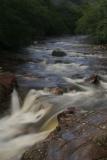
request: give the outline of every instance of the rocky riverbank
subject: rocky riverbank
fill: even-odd
[[[47,139],[42,142],[35,145],[28,150],[23,156],[21,160],[72,160],[106,160],[107,158],[107,109],[103,109],[95,111],[96,110],[82,113],[80,110],[77,110],[73,108],[69,108],[68,110],[58,115],[58,122],[59,122],[58,126],[55,130],[55,131],[50,134]]]

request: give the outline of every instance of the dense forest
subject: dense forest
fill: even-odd
[[[94,42],[99,43],[103,43],[101,44],[107,43],[107,0],[98,0],[94,1],[83,6],[82,7],[82,15],[80,19],[78,20],[77,25],[77,30],[82,33],[84,34],[85,33],[91,35],[94,41]]]
[[[12,1],[6,0],[0,0],[0,47],[9,49],[10,48],[16,48],[29,45],[31,43],[35,40],[41,39],[48,36],[53,36],[65,34],[74,34],[78,33],[87,34],[91,35],[95,41],[95,42],[100,43],[107,43],[107,1],[105,0],[89,0],[91,1],[83,0],[66,0],[68,1],[62,0],[55,0],[57,1],[49,0],[10,0]]]

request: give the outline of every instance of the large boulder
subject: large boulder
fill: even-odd
[[[1,74],[0,75],[0,85],[4,86],[7,90],[8,88],[10,92],[11,88],[12,90],[13,88],[16,84],[16,79],[15,75],[14,75],[10,73],[3,73]]]
[[[23,156],[21,160],[107,160],[107,109],[104,109],[96,111],[84,112],[76,111],[73,109],[69,109],[65,112],[61,113],[58,117],[59,126],[57,127],[55,131],[50,134],[47,139],[40,143],[35,145],[28,150]]]
[[[60,49],[55,49],[54,51],[53,49],[52,56],[58,57],[62,57],[66,56],[66,55],[65,51],[64,51]]]
[[[0,116],[4,114],[3,113],[7,112],[8,108],[9,110],[10,103],[11,93],[13,89],[16,85],[17,83],[16,82],[16,78],[13,74],[7,73],[3,73],[1,74],[0,75]]]

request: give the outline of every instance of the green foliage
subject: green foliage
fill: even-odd
[[[60,3],[52,3],[53,1],[54,0],[0,0],[0,47],[9,48],[17,48],[22,47],[28,45],[34,41],[42,38],[48,36],[59,35],[68,33],[73,34],[75,34],[75,27],[77,32],[82,33],[91,34],[94,39],[97,43],[107,43],[107,0],[75,0],[77,1],[71,0],[59,0]],[[58,2],[58,0],[54,1],[57,2]]]
[[[77,20],[78,14],[76,7],[74,7],[62,6],[58,8],[52,4],[50,0],[0,0],[0,46],[7,48],[17,48],[23,46],[29,45],[33,41],[40,38],[45,37],[43,36],[59,35],[70,32],[70,33],[74,33],[75,23],[76,18]]]
[[[71,5],[71,3],[69,4],[64,3],[58,7],[57,10],[59,13],[60,11],[60,14],[63,18],[64,24],[66,24],[67,29],[69,33],[74,34],[75,33],[76,23],[76,22],[81,15],[81,12],[80,7],[72,3]]]
[[[100,43],[107,43],[107,1],[105,0],[96,0],[95,2],[88,4],[83,8],[83,15],[79,20],[77,24],[77,31],[79,31],[79,32],[88,34],[92,35],[92,36],[95,41],[95,42]]]
[[[39,6],[39,3],[34,3],[37,1],[31,0],[32,1],[26,0],[10,0],[12,1],[5,0],[1,0],[0,3],[0,41],[3,46],[8,47],[17,47],[29,44],[30,41],[32,40],[36,33],[36,28],[38,27],[37,25],[35,29],[35,18],[37,22],[38,20],[38,26],[39,24],[39,16],[37,20],[35,17],[38,13],[38,10],[37,10],[33,7],[37,5]],[[40,25],[39,27],[41,27]]]

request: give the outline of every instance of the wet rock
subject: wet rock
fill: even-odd
[[[55,64],[59,63],[63,63],[63,61],[61,60],[55,60]]]
[[[66,55],[66,54],[63,50],[59,49],[57,49],[52,52],[52,56],[61,57],[67,56]]]
[[[62,95],[64,92],[65,91],[61,88],[58,87],[50,89],[50,92],[53,94],[58,95]]]
[[[103,109],[96,111],[84,112],[78,111],[73,108],[71,108],[66,111],[60,114],[58,117],[59,126],[49,135],[47,139],[42,142],[31,147],[23,156],[21,160],[106,160],[107,158],[107,109]]]
[[[92,84],[99,84],[99,76],[94,74],[95,75],[93,75],[84,81],[89,82]]]
[[[17,81],[16,83],[16,78],[13,74],[9,73],[4,73],[0,74],[0,85],[4,86],[5,88],[9,89],[10,92],[11,88],[12,90],[15,85],[16,85]]]
[[[14,87],[17,85],[15,76],[13,74],[7,73],[4,73],[0,74],[0,116],[8,110],[10,105],[10,99],[11,93]]]
[[[66,93],[70,91],[70,87],[66,86],[62,86],[64,87],[60,87],[48,88],[44,88],[45,93],[46,92],[49,92],[56,95],[63,95],[61,94]]]

